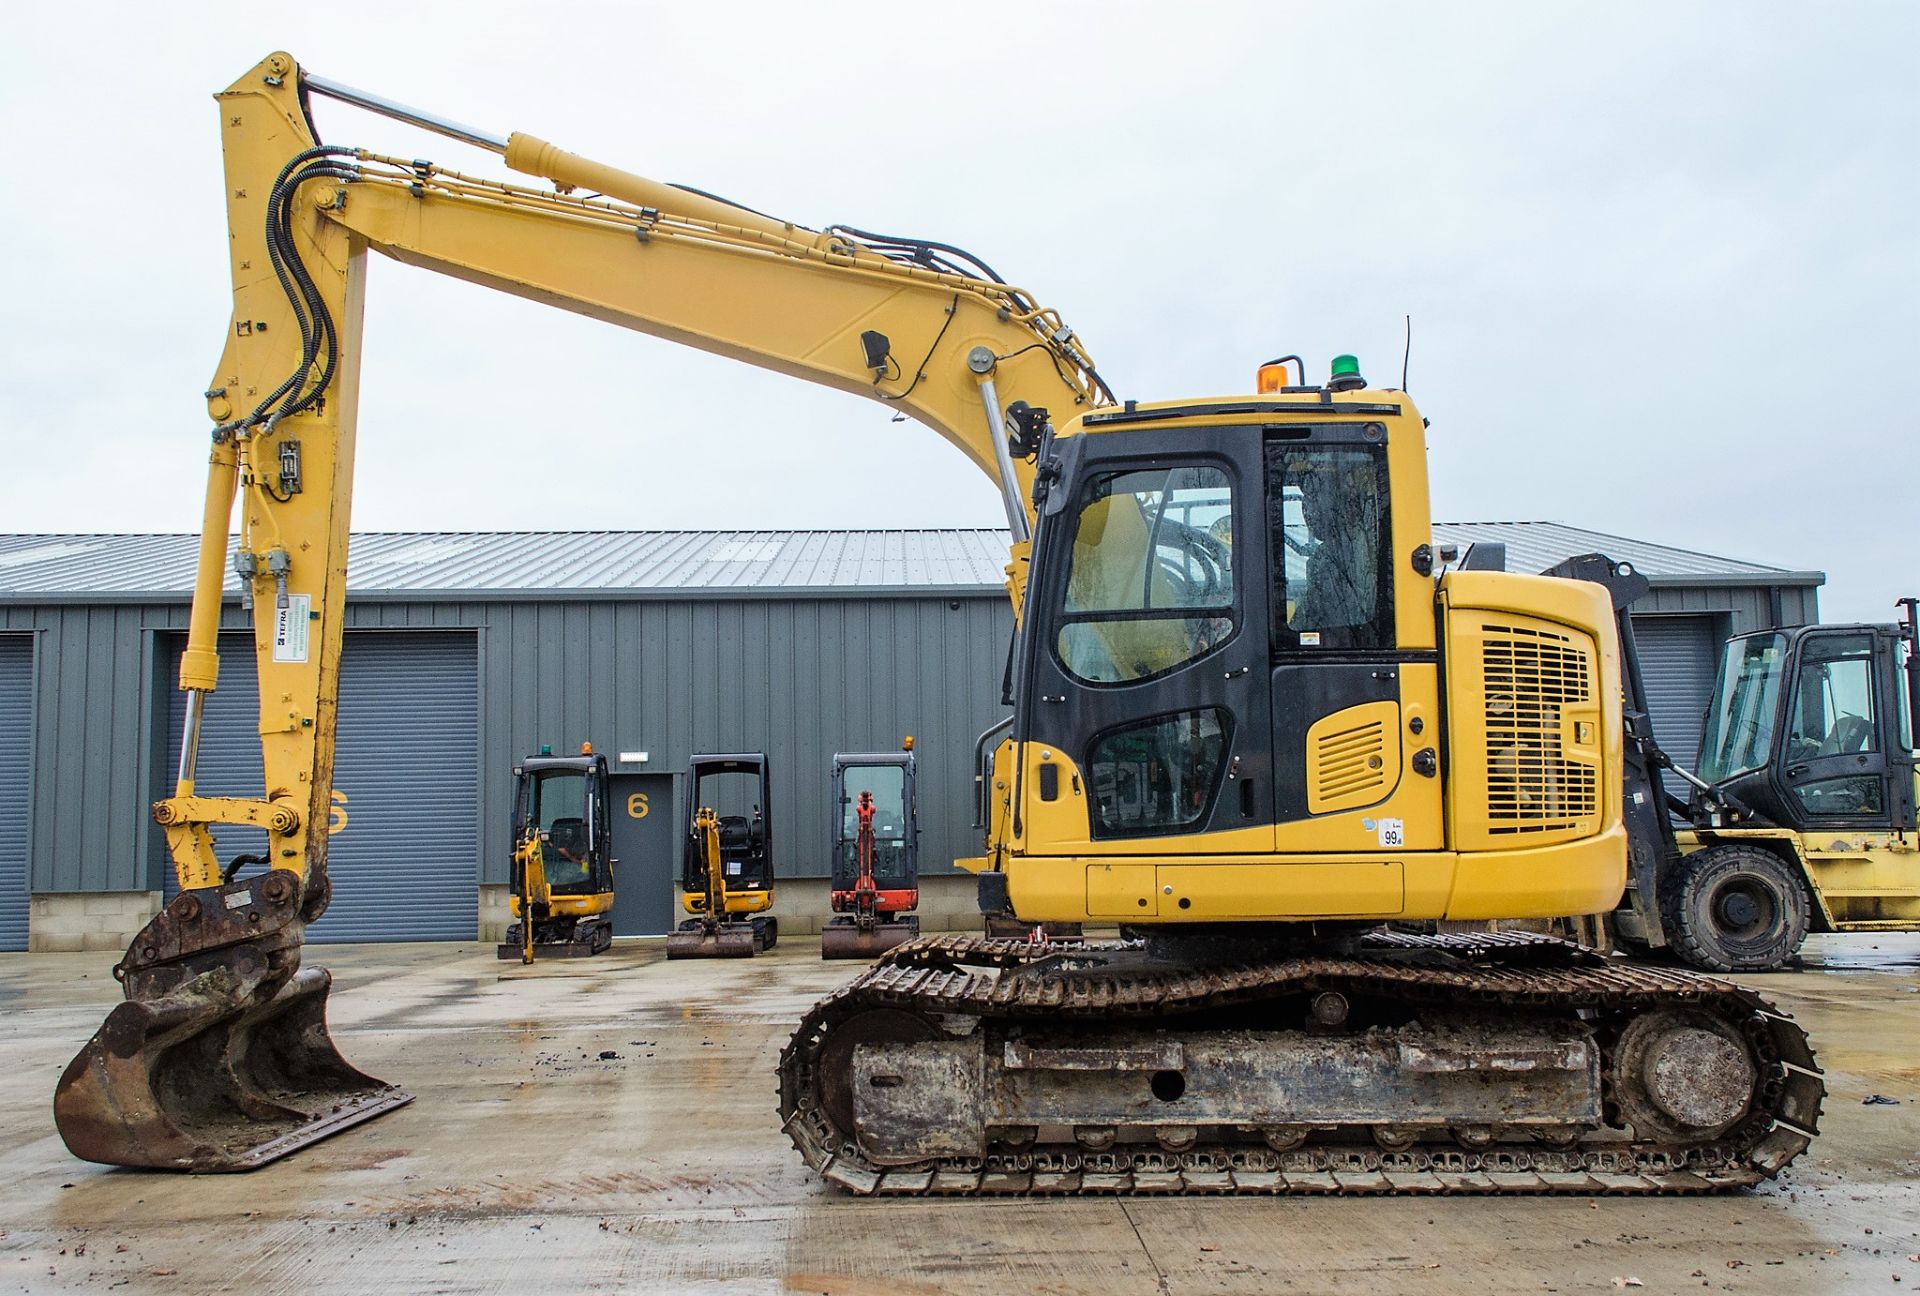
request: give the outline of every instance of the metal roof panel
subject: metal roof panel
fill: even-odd
[[[354,594],[393,597],[513,597],[721,595],[997,590],[1003,585],[1007,553],[1005,531],[984,528],[911,530],[457,532],[362,532],[351,540],[349,588]],[[188,534],[0,534],[0,597],[12,602],[112,599],[117,596],[184,601],[191,586],[198,537]],[[1479,540],[1507,544],[1509,571],[1536,572],[1574,554],[1596,551],[1633,562],[1657,583],[1821,584],[1825,577],[1547,522],[1436,523],[1436,542],[1464,546]],[[238,593],[230,572],[226,588]]]

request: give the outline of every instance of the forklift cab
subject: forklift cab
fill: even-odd
[[[1908,676],[1901,656],[1912,649],[1905,627],[1886,625],[1806,626],[1757,632],[1733,638],[1724,649],[1707,717],[1697,774],[1712,792],[1694,792],[1691,818],[1708,826],[1720,802],[1743,808],[1774,826],[1805,832],[1824,829],[1909,830],[1915,828],[1915,764]]]
[[[542,755],[526,758],[514,768],[516,794],[513,824],[513,842],[523,842],[528,831],[538,831],[542,845],[542,859],[549,889],[555,896],[591,896],[613,891],[607,761],[603,755],[554,756],[543,751]],[[522,883],[517,860],[510,879],[515,895],[520,893]]]
[[[863,792],[871,795],[873,806],[873,866],[875,888],[882,893],[908,891],[917,887],[918,828],[915,757],[911,749],[879,753],[835,754],[832,765],[833,803],[837,808],[831,864],[833,892],[853,891],[859,880],[858,834],[859,830],[858,803]]]
[[[705,907],[706,865],[693,823],[700,808],[711,808],[717,816],[720,853],[730,910],[756,911],[767,906],[774,881],[770,812],[769,760],[764,753],[694,755],[688,772],[682,883],[689,910]]]

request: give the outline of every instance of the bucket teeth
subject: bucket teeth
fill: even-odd
[[[55,1124],[73,1154],[102,1164],[202,1172],[249,1170],[411,1101],[411,1096],[357,1070],[340,1055],[325,1025],[330,973],[298,965],[304,926],[292,907],[298,888],[269,876],[182,894],[137,937],[119,968],[128,995],[65,1069],[55,1093]],[[235,913],[257,937],[223,941]]]

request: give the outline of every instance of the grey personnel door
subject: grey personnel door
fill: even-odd
[[[670,931],[676,923],[674,885],[677,837],[674,828],[673,780],[671,774],[612,774],[609,778],[612,852],[615,861],[614,935],[657,935]]]

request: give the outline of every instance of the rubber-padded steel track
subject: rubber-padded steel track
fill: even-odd
[[[1824,1086],[1804,1031],[1752,990],[1695,973],[1629,964],[1554,938],[1514,932],[1426,935],[1381,930],[1347,951],[1203,967],[1154,965],[1136,944],[1100,941],[1066,951],[974,936],[927,936],[894,949],[876,966],[817,1004],[802,1021],[781,1058],[781,1115],[803,1159],[830,1181],[856,1194],[1329,1193],[1697,1193],[1744,1187],[1772,1177],[1809,1145],[1816,1132]],[[1321,1130],[1293,1151],[1224,1137],[1224,1127],[1177,1153],[1153,1143],[1119,1143],[1095,1152],[1072,1141],[988,1144],[986,1156],[934,1158],[906,1167],[874,1164],[820,1102],[824,1050],[838,1025],[873,1009],[904,1011],[952,1030],[970,1017],[1007,1024],[1093,1021],[1137,1028],[1202,1013],[1210,1015],[1324,991],[1535,1020],[1577,1020],[1591,1024],[1603,1047],[1610,1119],[1600,1130],[1570,1126],[1553,1140],[1507,1138],[1477,1150],[1434,1140],[1386,1151],[1364,1127]],[[1671,1008],[1708,1015],[1738,1032],[1758,1065],[1746,1115],[1706,1142],[1651,1138],[1616,1121],[1613,1041],[1634,1017]]]

